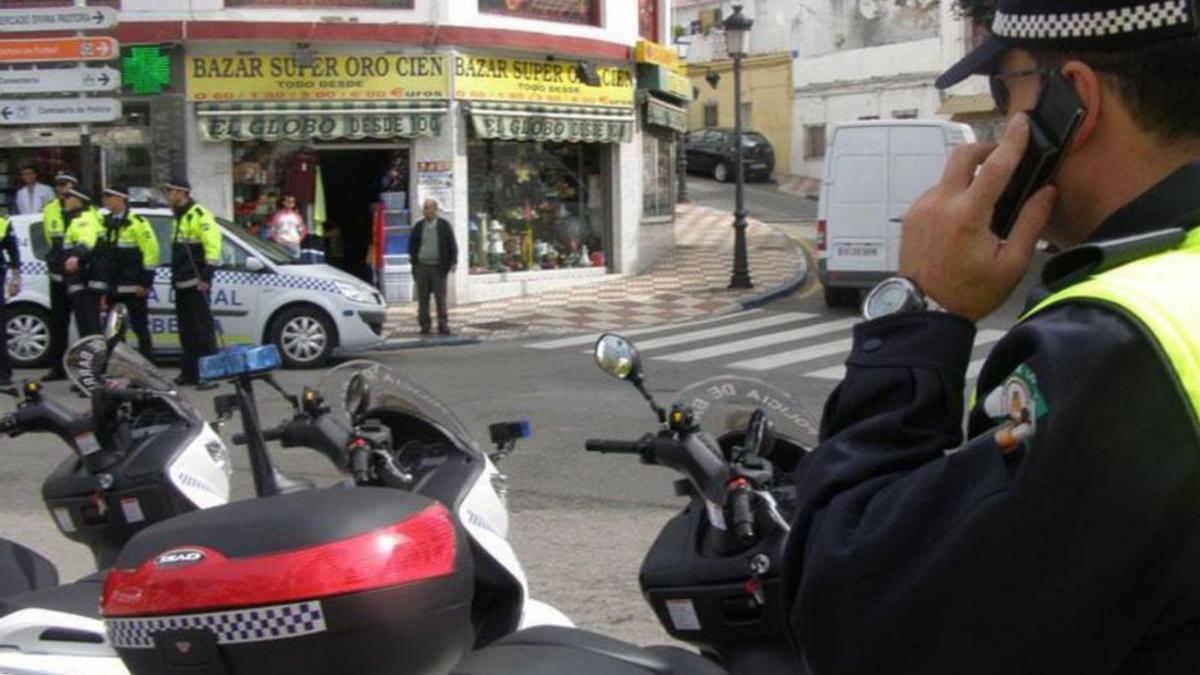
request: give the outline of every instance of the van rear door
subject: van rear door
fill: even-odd
[[[827,167],[828,207],[825,212],[827,232],[827,267],[833,279],[835,273],[850,273],[850,277],[858,277],[857,273],[879,272],[886,263],[887,255],[888,182],[887,177],[888,128],[884,126],[840,127],[833,138],[831,164]]]
[[[901,221],[915,200],[927,190],[940,181],[948,151],[945,130],[939,126],[894,126],[889,129],[889,161],[890,165],[887,212],[887,271],[894,272],[898,270],[901,229]]]

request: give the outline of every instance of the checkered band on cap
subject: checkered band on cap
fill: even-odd
[[[105,625],[111,644],[117,649],[154,649],[154,634],[168,630],[193,629],[208,630],[215,634],[218,644],[227,645],[285,639],[325,632],[327,628],[321,604],[318,600],[290,604],[201,614],[138,618],[105,618]]]
[[[1097,38],[1132,35],[1179,28],[1193,24],[1191,0],[1167,0],[1158,2],[1087,12],[1036,14],[1020,14],[997,11],[992,30],[997,36],[1017,40],[1053,40]]]

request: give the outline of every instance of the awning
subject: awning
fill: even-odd
[[[668,128],[681,133],[686,133],[688,128],[687,110],[667,103],[653,97],[646,97],[646,123]]]
[[[994,101],[990,94],[976,94],[972,95],[954,95],[946,97],[936,114],[945,115],[984,113],[996,112]]]
[[[407,102],[399,101],[339,102],[198,103],[198,113],[202,137],[211,141],[240,140],[310,140],[407,138],[440,135],[448,105],[443,101]]]
[[[476,135],[481,138],[507,140],[606,143],[628,142],[632,140],[636,116],[633,108],[616,107],[562,106],[546,105],[472,102],[468,108]]]

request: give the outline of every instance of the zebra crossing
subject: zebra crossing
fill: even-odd
[[[788,369],[791,373],[799,369],[802,376],[818,380],[839,381],[845,376],[844,361],[852,347],[851,330],[861,319],[796,311],[786,312],[768,312],[756,309],[723,316],[671,325],[640,328],[616,332],[634,339],[645,360],[682,364],[703,364],[752,373]],[[1001,330],[981,329],[977,333],[967,374],[968,380],[977,377],[991,348],[1006,333]],[[587,351],[600,334],[591,333],[528,343],[525,348],[547,351],[567,349]]]

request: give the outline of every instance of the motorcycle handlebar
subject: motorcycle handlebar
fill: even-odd
[[[590,452],[596,452],[608,454],[641,454],[644,448],[642,441],[627,441],[595,439],[588,439],[585,443],[585,449]]]
[[[752,491],[746,481],[742,480],[732,485],[729,497],[729,506],[734,533],[738,540],[744,543],[751,543],[755,540],[754,523],[754,512],[752,502]]]
[[[262,432],[264,442],[268,442],[281,440],[283,437],[288,425],[286,424],[271,428],[263,429]],[[236,445],[246,445],[248,441],[245,432],[238,432],[233,435],[232,442]]]

